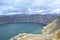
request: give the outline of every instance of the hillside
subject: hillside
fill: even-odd
[[[3,16],[1,17],[0,15],[0,23],[4,23],[11,22],[33,22],[40,23],[47,24],[51,23],[54,19],[57,19],[55,18],[59,15],[51,14],[44,15],[38,14],[30,15],[26,15],[18,14],[20,15],[15,15]]]
[[[44,27],[43,32],[45,34],[49,34],[54,32],[59,29],[60,29],[60,17],[59,17],[56,19],[51,23]]]

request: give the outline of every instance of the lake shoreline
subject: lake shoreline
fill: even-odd
[[[14,21],[12,22],[1,22],[0,24],[4,24],[11,23],[20,23],[18,22],[25,23],[20,21]],[[41,22],[25,22],[26,23],[38,23],[39,24]],[[46,24],[44,24],[43,22],[44,25],[48,25]],[[41,23],[41,24],[42,24],[42,23]]]

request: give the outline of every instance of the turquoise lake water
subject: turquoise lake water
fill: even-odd
[[[37,23],[25,22],[15,22],[17,23],[12,23],[0,24],[0,40],[8,40],[13,37],[20,33],[30,33],[37,34],[41,34],[42,32],[41,31],[45,25],[41,23]]]

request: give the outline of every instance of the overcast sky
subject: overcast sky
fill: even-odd
[[[34,14],[38,13],[43,14],[50,14],[48,13],[53,14],[54,13],[59,14],[60,12],[60,0],[0,0],[0,15],[9,14],[20,14],[18,13],[24,12],[25,13],[26,12],[28,14]]]

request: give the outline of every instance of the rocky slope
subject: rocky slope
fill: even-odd
[[[53,40],[60,40],[60,29],[56,30],[54,35]]]
[[[52,14],[48,14],[44,15],[39,14],[29,15],[24,15],[18,14],[20,15],[16,15],[4,16],[0,17],[0,23],[13,22],[31,22],[42,23],[47,24],[51,23],[54,19],[57,19],[55,18],[59,15]]]
[[[59,29],[60,29],[60,17],[59,17],[56,19],[51,23],[44,27],[43,32],[45,34],[53,33],[54,32]]]
[[[13,40],[60,40],[60,17],[59,17],[56,19],[51,23],[46,26],[45,27],[43,30],[43,34],[25,34],[27,33],[20,34],[10,39]]]

